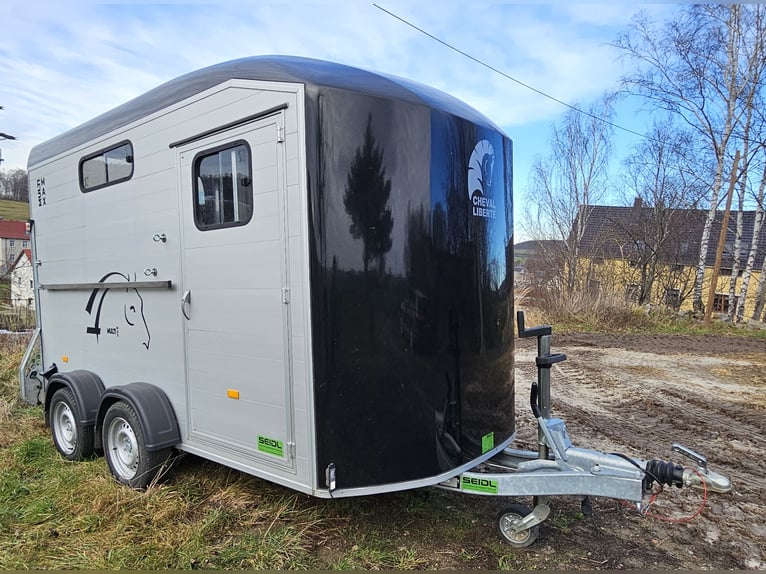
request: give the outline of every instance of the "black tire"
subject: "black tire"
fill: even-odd
[[[146,449],[143,429],[140,420],[133,407],[127,401],[118,401],[111,405],[106,412],[102,429],[102,443],[106,460],[112,474],[118,482],[132,488],[143,489],[150,485],[160,475],[173,449],[169,448],[152,451]]]
[[[94,452],[94,428],[90,425],[84,425],[80,423],[81,417],[80,406],[71,390],[65,387],[59,389],[53,394],[49,407],[49,420],[52,438],[57,451],[66,459],[72,461],[79,461],[91,457]]]
[[[511,531],[511,527],[526,516],[531,512],[529,508],[522,504],[514,503],[498,512],[496,519],[496,525],[501,538],[507,543],[517,548],[526,548],[535,542],[539,533],[539,524],[528,529],[515,533]]]

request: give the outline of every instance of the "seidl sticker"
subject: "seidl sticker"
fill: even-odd
[[[260,452],[277,456],[282,458],[284,453],[283,442],[260,435],[256,438],[258,442],[257,447]]]
[[[461,476],[461,490],[475,492],[485,494],[498,494],[498,484],[496,480],[487,479],[474,476],[465,476]]]

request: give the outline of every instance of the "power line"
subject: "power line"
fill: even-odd
[[[402,17],[384,8],[377,3],[373,3],[373,6],[410,27],[450,49],[478,64],[538,94],[570,109],[615,128],[646,139],[646,135],[624,127],[568,103],[549,94],[526,83],[466,52],[441,39]]]

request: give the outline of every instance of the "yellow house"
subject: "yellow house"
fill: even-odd
[[[693,306],[693,292],[701,238],[707,212],[703,210],[671,209],[661,207],[645,207],[638,199],[632,207],[588,206],[580,210],[585,223],[579,244],[578,275],[584,285],[595,292],[619,295],[640,304],[664,305],[681,310],[691,310]],[[720,270],[716,283],[713,311],[723,313],[729,312],[732,275],[737,269],[733,305],[737,304],[744,278],[744,272],[753,237],[756,211],[743,212],[743,229],[738,265],[734,257],[737,214],[732,212],[729,220]],[[744,318],[750,318],[755,308],[755,300],[759,291],[763,261],[766,253],[766,229],[762,227],[758,236],[756,256],[745,299]],[[724,212],[718,212],[713,223],[705,266],[702,302],[707,304]]]

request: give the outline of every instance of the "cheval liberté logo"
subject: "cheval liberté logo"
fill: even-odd
[[[469,159],[468,174],[468,193],[472,206],[472,215],[493,220],[496,216],[496,208],[494,199],[486,196],[492,182],[495,154],[493,147],[489,141],[481,140],[476,145]]]

